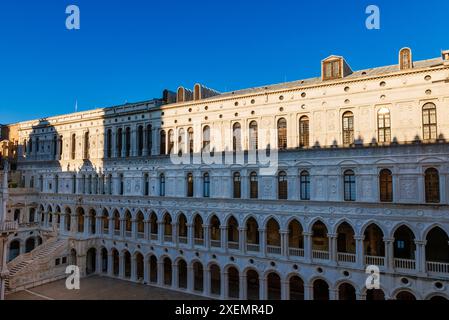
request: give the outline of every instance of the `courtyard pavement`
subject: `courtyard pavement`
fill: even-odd
[[[148,285],[138,284],[117,279],[96,276],[86,278],[82,278],[80,282],[80,290],[68,290],[65,286],[65,279],[43,285],[23,291],[10,294],[6,296],[6,300],[205,300],[202,297],[180,292],[154,287]]]

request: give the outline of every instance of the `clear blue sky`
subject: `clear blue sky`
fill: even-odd
[[[331,54],[344,55],[353,69],[359,69],[397,63],[398,50],[404,46],[412,47],[415,60],[439,56],[440,49],[449,49],[449,33],[447,28],[449,0],[406,1],[394,0],[356,1],[302,0],[194,0],[190,1],[172,0],[75,0],[67,1],[39,0],[0,1],[0,124],[72,112],[77,99],[80,110],[84,110],[159,97],[164,87],[174,90],[180,85],[192,88],[197,81],[220,91],[232,90],[317,76],[320,71],[320,60]],[[65,8],[70,4],[78,5],[81,12],[81,28],[78,32],[65,29]],[[370,4],[377,4],[381,10],[381,30],[366,30],[365,25],[365,8]]]

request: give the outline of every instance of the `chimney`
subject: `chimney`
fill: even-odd
[[[445,65],[449,65],[449,50],[446,50],[442,51],[442,58]]]

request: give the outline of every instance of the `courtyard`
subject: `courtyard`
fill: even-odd
[[[82,278],[80,284],[80,290],[68,290],[65,286],[65,279],[50,283],[26,290],[10,294],[6,296],[6,300],[199,300],[204,298],[198,296],[136,283],[98,276],[91,276],[93,277]]]

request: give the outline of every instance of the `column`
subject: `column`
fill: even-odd
[[[394,247],[393,249],[394,242],[394,238],[384,238],[385,248],[385,265],[387,272],[393,272],[394,270]]]
[[[149,282],[149,262],[144,256],[144,284],[148,284]]]
[[[114,213],[111,213],[111,216],[108,217],[108,228],[109,236],[112,238],[114,235],[114,220],[112,214]]]
[[[227,252],[228,250],[227,240],[228,232],[227,233],[228,227],[224,225],[220,225],[220,229],[221,237],[220,235],[221,243],[221,247],[224,252]]]
[[[338,289],[331,289],[330,287],[329,292],[329,299],[332,300],[338,300]]]
[[[113,276],[113,257],[112,252],[108,252],[107,258],[108,260],[107,265],[108,269],[107,267],[107,272],[108,276]]]
[[[226,300],[228,296],[228,272],[223,272],[221,276],[220,291],[221,294],[220,297],[221,300]]]
[[[133,239],[137,239],[137,221],[136,219],[132,219],[131,221],[132,225],[132,237]]]
[[[194,286],[194,276],[193,267],[190,265],[188,265],[187,268],[187,289],[189,292],[193,292]]]
[[[304,284],[304,300],[313,300],[313,286],[311,285]]]
[[[288,230],[280,230],[281,244],[281,255],[288,257],[289,253],[288,247],[289,249],[288,237],[289,233]]]
[[[208,251],[210,248],[210,225],[206,224],[203,225],[204,235],[204,246]]]
[[[260,252],[262,256],[266,256],[266,229],[263,229],[259,228],[259,236],[260,248]]]
[[[188,243],[188,247],[192,249],[194,248],[194,228],[193,224],[189,223],[190,224],[187,224],[188,231],[187,232]]]
[[[146,125],[144,125],[143,128],[143,137],[142,144],[143,142],[142,156],[146,157],[147,155],[148,157],[148,151],[149,151],[147,147],[148,141],[147,133],[148,134],[147,128],[148,129]]]
[[[119,255],[119,276],[120,278],[124,278],[125,268],[125,261],[123,253],[120,252]]]
[[[362,269],[364,269],[364,256],[363,247],[364,235],[360,236],[355,236],[354,239],[356,242],[356,264],[357,268]]]
[[[145,241],[148,241],[150,238],[149,232],[150,230],[150,221],[148,220],[144,220],[144,237]]]
[[[239,277],[239,300],[247,300],[247,278],[246,274],[241,274]]]
[[[332,234],[328,233],[327,236],[328,236],[329,246],[329,259],[331,264],[333,265],[337,265],[337,234]]]
[[[137,150],[138,146],[137,141],[137,131],[135,126],[133,126],[131,130],[130,139],[131,139],[130,144],[131,144],[131,148],[130,155],[133,157],[137,156]]]
[[[164,265],[163,261],[158,261],[157,264],[157,283],[159,286],[163,286],[164,282]]]
[[[238,228],[239,234],[239,246],[240,250],[244,255],[246,252],[246,242],[247,244],[246,237],[246,233],[247,229],[244,227],[240,227]]]
[[[289,300],[289,281],[281,280],[281,300]]]
[[[416,250],[415,262],[416,264],[416,271],[421,274],[425,274],[426,273],[426,269],[425,246],[427,241],[425,240],[415,240]]]
[[[158,229],[158,242],[162,244],[164,241],[164,222],[162,221],[157,221]]]
[[[123,238],[125,237],[125,233],[126,225],[125,220],[124,218],[120,218],[120,237]]]
[[[136,273],[137,260],[135,255],[134,254],[131,258],[131,281],[136,282],[137,280],[137,271]]]
[[[122,144],[121,157],[124,158],[126,157],[126,144],[127,146],[126,139],[126,128],[123,128],[122,133]]]
[[[206,268],[203,268],[203,294],[206,296],[210,296],[211,278],[210,270],[208,267],[204,267]]]
[[[267,279],[262,276],[260,276],[259,279],[259,294],[260,300],[267,300]]]
[[[304,240],[304,258],[307,263],[310,263],[312,260],[312,233],[310,232],[303,232]]]
[[[172,266],[172,287],[175,288],[179,288],[179,270],[178,265],[177,263],[173,263]]]

